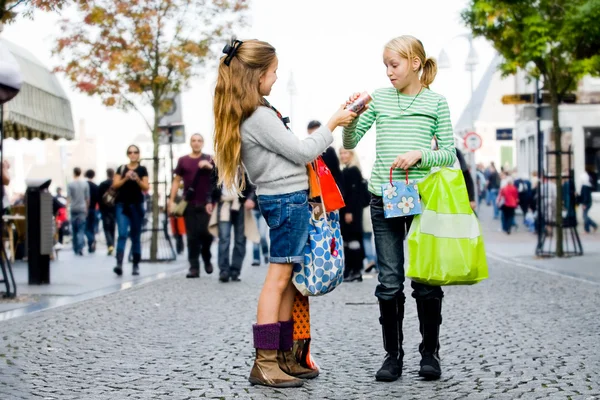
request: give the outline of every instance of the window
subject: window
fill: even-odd
[[[585,143],[585,169],[590,176],[592,187],[594,191],[599,191],[600,187],[600,127],[584,127]]]

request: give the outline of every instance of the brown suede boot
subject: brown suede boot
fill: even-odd
[[[280,321],[280,341],[279,350],[277,354],[277,359],[281,370],[287,374],[298,378],[307,379],[311,379],[317,377],[320,371],[307,368],[299,364],[292,350],[293,346],[293,331],[294,323],[293,319],[288,321]]]
[[[319,370],[315,370],[308,368],[304,367],[298,363],[292,351],[287,351],[279,350],[277,353],[277,359],[280,369],[287,374],[291,376],[303,379],[311,379],[316,378],[319,374]]]
[[[290,376],[281,370],[278,361],[278,352],[280,332],[280,323],[273,324],[253,325],[254,337],[254,343],[256,350],[256,358],[249,377],[249,382],[253,385],[260,385],[280,388],[299,387],[305,384],[303,380]]]

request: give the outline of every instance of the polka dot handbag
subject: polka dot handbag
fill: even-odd
[[[334,211],[324,214],[322,205],[311,205],[311,215],[309,227],[309,239],[305,248],[304,265],[295,264],[293,271],[293,283],[301,294],[305,296],[320,296],[330,292],[343,282],[344,261],[343,244],[341,233],[339,211]]]

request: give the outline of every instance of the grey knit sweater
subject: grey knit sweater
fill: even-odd
[[[291,132],[287,130],[275,112],[269,108],[261,106],[241,124],[242,148],[242,161],[248,173],[249,179],[257,188],[257,195],[272,195],[285,194],[308,189],[308,178],[306,165],[326,150],[333,141],[332,132],[324,125],[304,140],[300,140]]]

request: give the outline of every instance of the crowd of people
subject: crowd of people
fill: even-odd
[[[479,196],[479,205],[484,203],[493,208],[493,219],[501,221],[501,231],[509,235],[515,229],[520,228],[516,216],[519,211],[522,216],[522,226],[530,232],[536,232],[539,224],[546,230],[550,230],[555,220],[557,187],[552,179],[539,179],[536,170],[530,176],[519,174],[517,170],[503,167],[498,171],[493,161],[487,168],[482,164],[477,165],[477,188]],[[573,181],[565,171],[563,175],[562,193],[563,203],[563,219],[565,224],[577,225],[576,207],[582,207],[584,233],[590,234],[597,232],[597,223],[588,215],[592,205],[592,186],[588,172],[584,171],[580,177],[581,185],[577,191]],[[538,210],[538,199],[542,204],[542,210]]]

